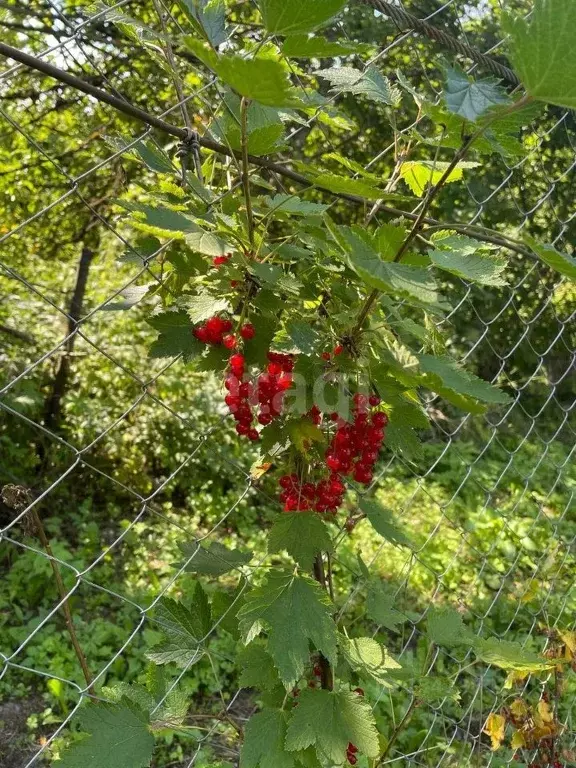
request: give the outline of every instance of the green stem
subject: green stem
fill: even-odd
[[[329,690],[333,690],[334,684],[333,674],[331,666],[328,660],[321,654],[319,654],[319,663],[321,671],[321,685],[323,689]],[[320,585],[325,589],[327,589],[327,583],[322,555],[320,552],[315,559],[313,568],[314,576]]]
[[[393,260],[394,264],[399,262],[419,233],[424,223],[426,215],[435,199],[446,183],[452,172],[463,159],[476,141],[485,133],[492,123],[504,116],[524,108],[533,99],[529,96],[525,95],[506,110],[493,117],[480,127],[470,136],[465,139],[439,180],[429,191],[419,213],[406,237],[397,252]],[[360,332],[363,324],[380,294],[379,289],[374,289],[367,298],[359,313],[357,321],[351,334],[355,335]]]
[[[254,221],[250,190],[248,154],[248,126],[247,113],[249,102],[245,97],[242,96],[240,110],[241,114],[241,143],[242,165],[242,184],[244,192],[247,216],[248,234],[252,255],[255,249],[254,230]]]

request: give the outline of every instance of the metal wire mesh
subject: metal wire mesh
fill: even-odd
[[[160,523],[198,542],[225,538],[228,519],[264,493],[226,439],[225,416],[209,386],[204,393],[217,414],[210,425],[198,425],[177,383],[182,371],[178,361],[155,366],[135,356],[130,337],[122,334],[122,316],[103,311],[143,277],[162,284],[161,250],[142,259],[132,243],[133,236],[85,193],[86,184],[101,177],[108,185],[123,187],[121,158],[152,131],[144,130],[117,152],[87,136],[70,141],[69,154],[54,154],[51,148],[55,125],[43,126],[38,104],[31,105],[29,119],[14,119],[7,104],[0,109],[3,136],[18,134],[36,160],[56,171],[60,184],[31,191],[28,213],[0,228],[2,301],[8,306],[22,306],[18,329],[35,340],[16,367],[8,354],[0,355],[4,378],[0,394],[0,408],[8,430],[29,429],[30,452],[43,440],[55,454],[39,478],[32,467],[2,465],[0,480],[32,488],[32,495],[0,528],[1,543],[44,562],[54,560],[66,577],[66,594],[34,620],[22,641],[2,643],[0,676],[15,683],[21,676],[58,680],[75,693],[75,705],[34,752],[24,756],[18,766],[39,765],[90,693],[89,687],[44,666],[26,664],[28,648],[51,629],[64,603],[100,593],[105,604],[130,606],[132,619],[112,644],[106,659],[87,657],[96,684],[103,681],[147,629],[155,629],[154,607],[181,579],[186,566],[161,570],[153,599],[144,604],[104,584],[100,567],[107,561],[121,569],[126,543],[132,536],[153,536]],[[559,314],[557,299],[564,282],[551,283],[536,262],[514,271],[510,285],[487,296],[461,281],[455,287],[454,307],[445,322],[457,340],[463,362],[485,361],[492,379],[504,376],[516,395],[508,410],[484,416],[447,417],[437,397],[427,403],[435,427],[424,458],[414,464],[389,456],[370,491],[394,492],[393,479],[400,476],[410,490],[393,506],[408,528],[414,519],[425,535],[419,548],[408,556],[383,543],[368,550],[367,566],[390,576],[400,602],[415,582],[427,605],[445,598],[462,606],[475,621],[475,628],[507,637],[515,622],[523,626],[525,637],[538,636],[547,628],[572,626],[575,603],[572,587],[574,532],[565,525],[573,510],[574,401],[566,386],[574,372],[573,314]],[[576,213],[557,209],[557,190],[570,182],[576,162],[573,115],[568,113],[536,126],[531,153],[514,164],[495,159],[487,184],[466,183],[467,205],[475,207],[469,222],[497,227],[501,207],[518,228],[536,229],[547,240],[563,247]],[[429,709],[426,729],[413,749],[383,764],[436,766],[460,764],[450,761],[462,742],[468,746],[467,759],[492,760],[481,735],[482,725],[498,697],[498,683],[489,664],[482,672],[470,660],[437,648],[428,665],[443,664],[457,670],[463,697],[459,712],[445,702]],[[67,298],[75,267],[63,262],[61,279],[51,282],[31,272],[18,250],[19,235],[36,227],[40,249],[43,218],[49,214],[63,221],[81,207],[88,211],[107,254],[132,253],[132,272],[110,291],[110,262],[91,271],[81,317],[71,314]],[[48,518],[52,504],[65,505],[69,489],[85,484],[87,499],[96,480],[125,505],[123,525],[114,520],[102,537],[100,554],[86,564],[47,551],[27,536],[27,523],[34,508]],[[83,397],[91,388],[83,381],[109,366],[117,370],[123,389],[116,409],[105,406],[103,389],[101,415],[72,433],[50,427],[38,415],[29,416],[21,389],[56,366],[67,357]],[[112,13],[138,4],[123,0],[72,23],[55,2],[46,4],[58,20],[58,36],[23,28],[23,45],[43,43],[42,56],[100,78],[110,90],[123,90],[86,44],[84,33]],[[225,464],[235,481],[216,520],[201,530],[164,506],[177,479],[196,465],[197,459]],[[116,455],[114,469],[99,460],[99,454],[119,432],[143,430],[146,419],[167,426],[178,434],[179,454],[151,489],[133,468],[123,472],[123,455]],[[222,758],[235,762],[239,754],[220,737],[227,716],[242,723],[256,705],[239,690],[229,698],[216,663],[221,652],[209,649],[208,656],[222,708],[180,764],[202,766],[202,747],[215,743]],[[475,43],[471,20],[484,7],[447,0],[427,19],[440,25],[447,14],[465,42]],[[409,618],[393,647],[400,661],[413,655],[427,609]],[[423,83],[437,92],[433,53],[420,48],[414,51]],[[383,63],[394,50],[410,45],[412,33],[391,34],[369,63]],[[0,78],[4,96],[23,87],[23,66],[6,67]],[[210,81],[184,101],[196,100],[213,118],[218,103]],[[177,116],[184,102],[164,95],[147,109],[157,114]],[[551,178],[547,159],[557,136],[562,135],[562,171]],[[78,173],[69,171],[87,143],[101,155]],[[449,462],[456,479],[450,494],[435,480]],[[498,515],[500,536],[483,541],[482,524]],[[506,602],[511,619],[505,630],[494,630],[494,620]],[[343,572],[353,570],[350,559],[338,549],[333,562]],[[364,582],[354,570],[355,585],[341,610],[353,603]],[[289,143],[318,122],[316,115],[293,130]],[[542,301],[526,305],[526,297],[539,284],[544,286]],[[187,674],[194,659],[172,680],[167,696]],[[112,133],[117,116],[107,107],[102,115]],[[474,335],[460,338],[457,330],[463,321],[474,328]],[[473,577],[462,583],[456,575],[464,564]],[[393,149],[391,144],[369,161],[368,169]],[[258,564],[243,572],[247,589]],[[462,517],[462,504],[471,505],[471,518]],[[142,452],[153,461],[155,447],[151,444]],[[533,491],[536,476],[546,493]],[[566,727],[573,730],[569,708]],[[538,602],[530,599],[537,584]],[[383,688],[379,702],[390,695]],[[542,546],[530,545],[532,535]],[[6,248],[13,242],[15,256]]]

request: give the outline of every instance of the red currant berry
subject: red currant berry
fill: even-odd
[[[225,255],[214,257],[212,262],[215,267],[218,267],[222,265],[226,264],[230,257]]]
[[[203,343],[207,343],[209,338],[208,332],[205,326],[200,326],[193,330],[194,335],[197,339]]]
[[[342,344],[339,344],[335,346],[333,352],[334,355],[339,356],[344,350],[344,348]]]
[[[282,373],[282,366],[278,363],[273,362],[268,364],[267,369],[268,373],[273,376],[276,376]]]
[[[357,763],[357,757],[354,755],[350,754],[348,757],[348,761],[350,765],[356,765]]]
[[[223,337],[223,344],[226,348],[231,350],[235,348],[237,343],[236,338],[233,334],[230,334]]]
[[[271,423],[272,419],[272,417],[268,414],[263,414],[261,413],[258,417],[257,419],[260,424],[264,426],[265,426]]]
[[[247,434],[248,438],[252,441],[256,441],[259,440],[259,433],[257,429],[251,428]]]
[[[380,405],[381,400],[380,399],[377,395],[374,394],[369,396],[369,402],[370,406],[375,407],[379,405]]]
[[[316,664],[314,667],[313,672],[316,677],[321,677],[322,673],[322,670],[319,664]]]
[[[332,455],[327,457],[326,464],[330,470],[336,472],[340,469],[341,465],[340,459]]]
[[[238,353],[231,356],[229,361],[231,367],[236,368],[243,368],[245,363],[245,359],[243,355]]]
[[[347,751],[351,753],[351,754],[355,754],[358,752],[358,748],[354,745],[355,744],[349,743],[347,749]]]
[[[250,430],[250,429],[249,425],[243,422],[239,422],[236,427],[236,430],[238,434],[243,436],[248,434]]]
[[[331,358],[331,356],[329,352],[323,352],[321,355],[322,359],[326,361],[329,361]]]
[[[374,427],[381,428],[385,427],[388,423],[388,417],[386,413],[382,412],[376,412],[372,417],[372,423]]]
[[[243,339],[248,340],[254,338],[256,332],[254,327],[251,323],[247,323],[240,329],[240,334]]]

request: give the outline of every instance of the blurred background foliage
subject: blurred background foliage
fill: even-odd
[[[248,488],[248,473],[257,453],[238,443],[224,416],[218,382],[182,364],[148,360],[146,351],[155,334],[144,321],[150,307],[139,305],[125,312],[96,310],[136,273],[126,246],[139,244],[114,205],[115,198],[153,188],[158,177],[129,155],[112,156],[111,138],[139,135],[142,126],[50,79],[21,68],[2,82],[0,124],[0,236],[24,225],[0,245],[0,372],[2,386],[21,376],[0,400],[0,484],[19,483],[39,494],[51,488],[40,508],[56,557],[81,572],[96,562],[70,599],[80,640],[94,673],[110,662],[103,683],[139,680],[145,672],[144,652],[159,635],[141,612],[171,579],[183,540],[208,534],[218,524],[218,541],[246,546],[263,556],[263,531],[278,512],[264,481],[261,492]],[[389,455],[377,494],[395,513],[416,544],[413,554],[384,543],[362,527],[340,547],[334,570],[338,594],[344,599],[363,578],[357,555],[397,593],[396,605],[410,621],[380,634],[403,663],[427,656],[427,642],[417,628],[432,600],[461,608],[473,629],[540,646],[548,628],[572,625],[576,598],[573,587],[574,561],[574,369],[576,289],[517,257],[511,263],[509,285],[499,290],[448,286],[456,311],[447,330],[453,348],[479,376],[490,379],[503,371],[506,385],[520,393],[516,405],[503,421],[500,413],[465,419],[440,400],[429,403],[436,427],[424,435],[423,455],[410,465]],[[442,193],[438,218],[479,224],[512,234],[520,224],[544,241],[574,242],[574,120],[553,107],[542,112],[521,138],[532,154],[517,165],[494,155],[463,183],[449,185]],[[83,683],[62,617],[57,613],[21,650],[0,681],[0,755],[6,768],[20,768],[75,704],[78,691],[56,678]],[[178,101],[169,77],[153,55],[106,18],[80,28],[73,43],[53,54],[55,63],[157,115]],[[40,545],[22,522],[0,541],[0,654],[12,655],[58,602],[49,561],[35,552]],[[35,53],[61,42],[96,9],[85,1],[5,0],[0,4],[2,40]],[[372,103],[345,97],[337,103],[343,127],[330,127],[329,148],[365,166],[385,178],[390,172],[391,127]],[[419,765],[467,765],[473,744],[458,738],[459,703],[419,708],[397,742],[402,754],[419,751]],[[499,1],[481,0],[466,3],[419,0],[405,6],[453,34],[487,52],[499,43]],[[238,688],[232,666],[237,639],[225,632],[213,645],[215,666],[198,664],[186,675],[185,686],[200,709],[217,705]],[[427,41],[412,37],[388,50],[378,66],[392,78],[398,68],[419,91],[439,92],[441,52]],[[351,4],[330,36],[366,42],[376,49],[390,46],[400,31],[366,6]],[[456,677],[462,705],[482,685],[486,691],[467,714],[480,723],[503,685],[495,671],[479,672],[448,653],[437,662]],[[55,381],[62,366],[67,319],[83,252],[87,278],[82,314],[92,313],[69,353],[66,385],[54,414]],[[313,120],[280,155],[318,163],[327,150],[326,127]],[[371,692],[385,734],[406,707],[411,694],[402,689],[379,698],[377,689]],[[155,765],[184,766],[193,749],[194,735],[167,738]],[[252,3],[228,1],[230,20],[249,36],[257,17]],[[216,104],[209,88],[189,102],[198,125],[208,125]],[[197,766],[230,757],[224,733],[204,747]],[[153,27],[159,26],[152,0],[140,0],[123,10]],[[206,84],[190,60],[179,60],[190,95]],[[331,209],[337,219],[361,222],[365,212],[340,201]],[[407,97],[396,124],[406,128],[416,116],[414,104]],[[188,574],[171,589],[184,596],[193,579]],[[360,589],[352,606],[361,621],[365,590]],[[155,139],[172,155],[176,144],[160,134]],[[0,523],[7,524],[14,512],[0,503]],[[76,580],[70,568],[63,575],[69,588]],[[60,439],[49,437],[38,425],[50,426]],[[318,62],[302,61],[302,69],[317,68]],[[492,54],[506,63],[501,45]],[[153,264],[155,277],[162,276],[162,264]],[[525,1],[506,4],[523,10]]]

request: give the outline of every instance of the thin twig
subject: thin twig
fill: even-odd
[[[248,111],[249,101],[243,96],[240,103],[241,125],[241,141],[242,163],[242,181],[246,206],[248,230],[248,234],[252,256],[254,253],[255,248],[254,231],[254,221],[250,189],[249,166],[248,141]]]

